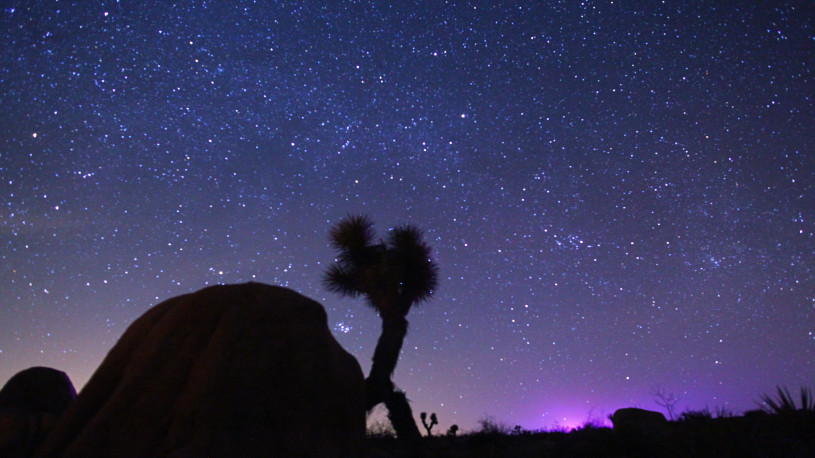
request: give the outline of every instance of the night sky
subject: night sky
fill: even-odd
[[[453,423],[468,431],[483,417],[529,429],[577,425],[627,406],[655,409],[654,386],[680,396],[677,411],[725,408],[736,413],[756,408],[759,396],[781,386],[815,385],[815,7],[812,2],[617,1],[431,2],[87,1],[2,1],[0,28],[0,384],[23,368],[42,364],[66,371],[80,389],[129,324],[157,302],[213,284],[257,281],[290,287],[324,304],[335,338],[368,369],[381,322],[363,300],[343,298],[325,289],[321,276],[336,254],[328,244],[328,229],[348,214],[369,214],[380,233],[405,222],[422,228],[440,269],[440,283],[431,300],[410,311],[410,330],[393,380],[409,394],[415,414],[436,411],[443,431]]]

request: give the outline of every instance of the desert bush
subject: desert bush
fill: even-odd
[[[383,419],[381,420],[373,421],[368,423],[366,430],[366,436],[369,438],[395,438],[396,436],[395,432],[392,426],[389,421]]]
[[[446,434],[447,437],[455,437],[459,428],[457,424],[452,424],[454,425],[451,425]]]
[[[715,413],[716,418],[731,418],[736,416],[736,413],[734,412],[729,408],[725,406],[721,406],[716,408],[716,415]]]
[[[713,418],[713,416],[707,407],[700,410],[693,410],[684,412],[679,416],[679,421],[684,422],[692,421],[709,420]]]
[[[509,435],[511,431],[510,427],[505,424],[497,422],[494,418],[489,416],[485,416],[478,420],[479,430],[476,432],[483,434],[488,434]]]

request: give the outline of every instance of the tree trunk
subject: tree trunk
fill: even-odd
[[[412,414],[412,410],[404,393],[400,391],[391,391],[384,401],[388,411],[388,417],[397,435],[397,438],[411,444],[417,444],[422,438]]]
[[[404,393],[395,391],[391,378],[396,366],[401,348],[408,329],[408,322],[403,316],[391,317],[387,319],[383,315],[382,333],[379,338],[375,350],[371,370],[366,382],[366,407],[369,411],[383,401],[388,409],[388,416],[399,439],[411,442],[418,441],[421,437],[409,404]]]
[[[393,391],[393,385],[391,377],[395,369],[403,342],[407,332],[408,322],[404,317],[399,316],[388,319],[383,318],[382,331],[377,343],[374,353],[372,367],[366,382],[367,410],[371,409],[378,404],[385,401],[387,396]]]

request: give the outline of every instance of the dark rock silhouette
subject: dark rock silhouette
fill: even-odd
[[[0,457],[18,457],[29,456],[42,441],[56,420],[76,397],[76,391],[69,377],[62,371],[45,367],[32,367],[16,374],[10,378],[0,391]]]
[[[76,397],[76,391],[69,377],[62,371],[46,367],[33,367],[19,372],[9,379],[0,392],[0,409],[14,409],[31,413],[42,413],[60,415]]]
[[[610,418],[613,424],[614,431],[625,435],[655,435],[664,432],[668,426],[668,422],[663,414],[659,412],[635,408],[624,408],[616,410]]]
[[[356,359],[344,351],[329,332],[325,310],[317,303],[293,291],[284,288],[255,283],[214,287],[164,301],[145,313],[129,327],[40,448],[36,456],[211,456],[357,456],[363,453],[365,425],[364,376]]]

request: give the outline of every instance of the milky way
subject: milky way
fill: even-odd
[[[411,327],[393,380],[409,395],[415,412],[437,412],[441,430],[453,423],[471,430],[483,416],[529,429],[576,425],[630,405],[656,409],[653,392],[657,386],[680,397],[676,410],[754,410],[759,395],[783,386],[815,385],[815,110],[814,106],[815,10],[810,2],[669,2],[576,0],[557,2],[174,2],[8,2],[0,15],[0,257],[0,383],[22,368],[42,364],[66,371],[80,388],[129,324],[156,302],[212,284],[258,281],[287,286],[325,304],[334,336],[367,370],[381,323],[364,302],[331,294],[320,281],[334,254],[327,240],[329,228],[347,214],[369,214],[380,233],[405,222],[422,228],[441,270],[434,298],[409,313]]]

